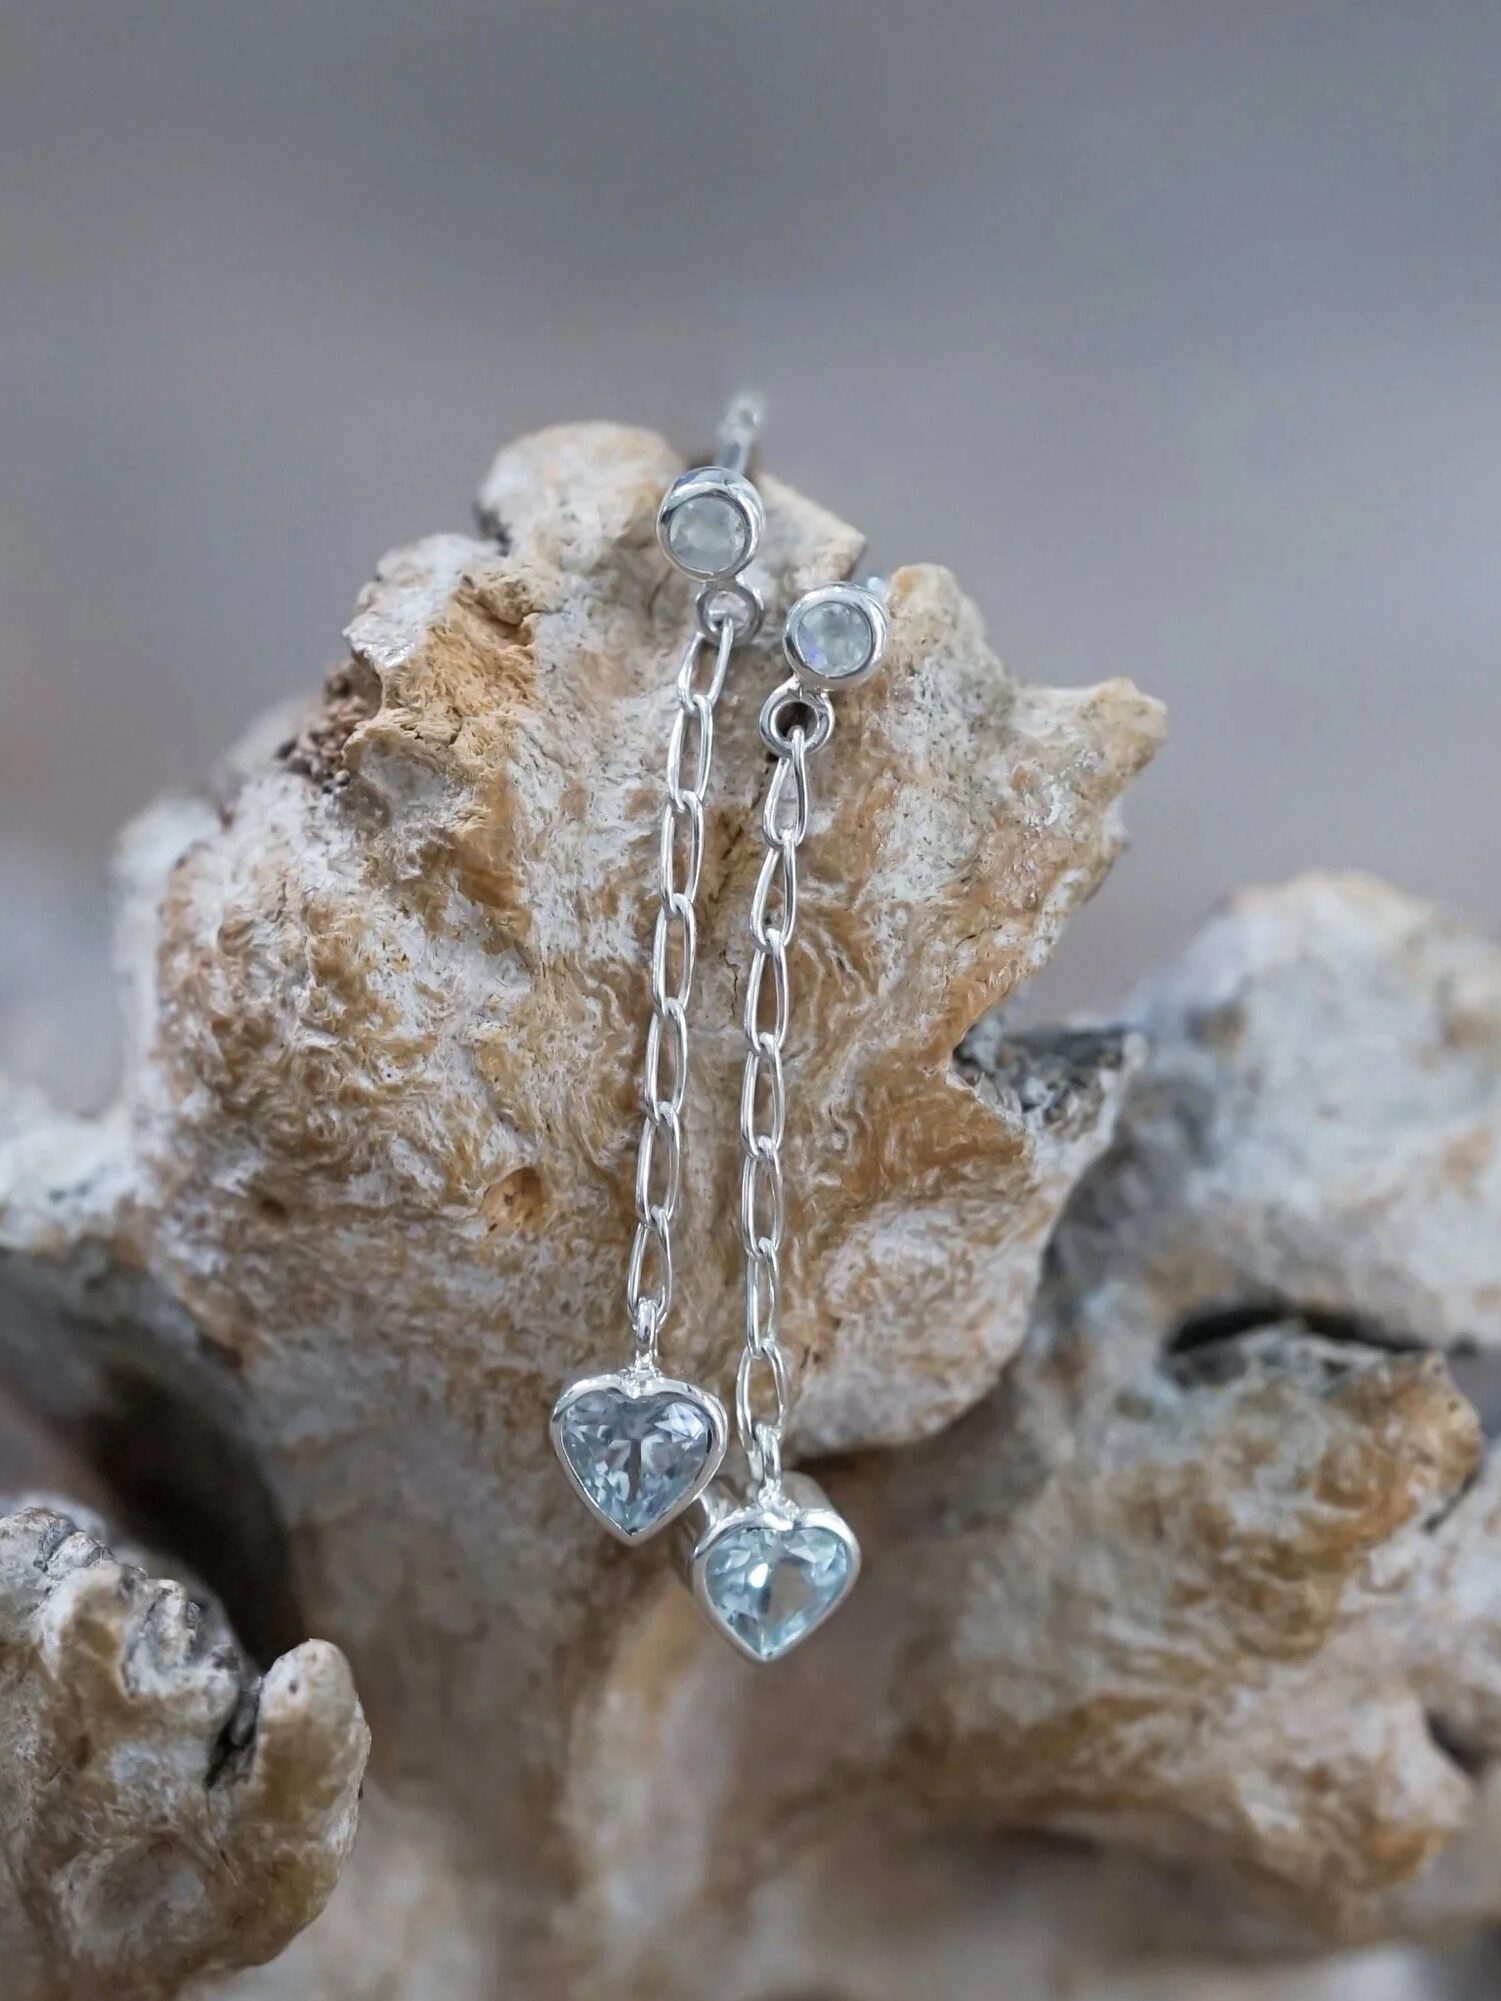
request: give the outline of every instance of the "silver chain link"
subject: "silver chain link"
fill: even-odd
[[[672,1229],[682,1196],[682,1115],[688,1083],[689,1046],[688,1011],[699,951],[695,907],[703,860],[706,798],[713,762],[715,708],[724,686],[734,645],[744,627],[726,606],[700,608],[699,627],[686,647],[676,680],[677,705],[669,740],[665,797],[660,816],[658,847],[658,903],[650,957],[651,1022],[648,1029],[642,1079],[642,1118],[635,1174],[636,1229],[627,1272],[626,1303],[638,1354],[653,1364],[673,1295]],[[700,686],[702,662],[711,653],[713,663],[707,685]]]
[[[807,834],[810,815],[808,753],[828,741],[834,714],[826,696],[805,691],[794,679],[776,690],[763,709],[762,734],[777,760],[762,808],[761,831],[764,853],[752,901],[750,927],[753,949],[744,995],[743,1026],[746,1046],[738,1117],[743,1148],[739,1226],[745,1257],[745,1341],[736,1378],[736,1425],[753,1481],[774,1487],[780,1478],[782,1441],[790,1408],[791,1388],[787,1358],[780,1344],[781,1257],[786,1237],[786,1197],[782,1155],[787,1107],[784,1058],[792,1011],[788,955],[798,921],[798,851]]]

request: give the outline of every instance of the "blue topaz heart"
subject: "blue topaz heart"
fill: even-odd
[[[806,1499],[791,1500],[785,1492],[768,1495],[749,1506],[721,1513],[697,1544],[691,1559],[691,1580],[696,1599],[713,1624],[750,1658],[766,1663],[781,1658],[824,1621],[850,1591],[859,1569],[859,1548],[853,1533],[811,1481],[793,1478],[787,1484],[801,1489]]]
[[[554,1409],[551,1424],[553,1444],[577,1492],[609,1530],[628,1544],[642,1541],[673,1520],[699,1495],[722,1459],[726,1436],[725,1414],[717,1399],[692,1385],[640,1369],[582,1379],[565,1390]]]

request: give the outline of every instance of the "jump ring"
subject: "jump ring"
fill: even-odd
[[[794,679],[779,685],[767,699],[760,713],[759,726],[762,739],[779,757],[796,757],[795,740],[800,733],[805,739],[805,753],[819,749],[828,742],[834,728],[834,707],[828,696],[821,692],[806,690]],[[805,726],[809,717],[814,721],[811,731]]]
[[[695,610],[699,633],[712,642],[721,643],[727,626],[733,630],[735,641],[746,642],[755,636],[764,618],[764,602],[753,588],[737,578],[704,585],[695,596]]]

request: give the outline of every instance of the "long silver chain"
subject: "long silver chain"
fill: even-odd
[[[745,1257],[745,1341],[736,1378],[736,1426],[753,1482],[774,1489],[780,1480],[782,1442],[791,1402],[790,1371],[780,1340],[781,1256],[786,1240],[786,1197],[782,1151],[786,1128],[787,1098],[784,1058],[791,1017],[791,988],[788,956],[798,920],[798,852],[808,832],[811,811],[808,756],[829,740],[834,712],[826,694],[808,691],[792,679],[772,693],[762,712],[762,735],[777,759],[762,808],[761,831],[764,853],[751,905],[750,930],[753,948],[744,995],[743,1027],[746,1046],[738,1117],[743,1150],[739,1226]],[[759,1413],[757,1377],[765,1377]]]
[[[665,791],[658,827],[657,907],[650,956],[651,1017],[645,1048],[634,1194],[636,1225],[627,1271],[626,1298],[638,1368],[653,1370],[673,1294],[672,1230],[682,1198],[682,1116],[690,1071],[688,1014],[698,955],[696,904],[704,854],[705,806],[714,754],[714,716],[737,641],[755,636],[763,614],[761,599],[740,575],[755,554],[764,518],[762,500],[747,476],[761,420],[757,399],[743,395],[732,402],[719,428],[716,463],[685,473],[673,482],[658,513],[658,539],[672,564],[696,579],[695,626],[676,675],[676,707],[669,739]],[[692,520],[709,530],[709,541],[677,541],[677,526]],[[706,656],[713,658],[706,685],[701,674]]]
[[[715,707],[722,692],[740,627],[728,607],[704,594],[700,598],[698,628],[685,650],[676,680],[677,705],[669,740],[665,796],[659,820],[657,907],[650,959],[651,1019],[647,1034],[642,1080],[642,1117],[635,1174],[636,1227],[626,1280],[627,1306],[638,1357],[654,1366],[673,1291],[672,1231],[682,1196],[682,1120],[689,1070],[688,1010],[699,953],[695,905],[703,860],[706,798],[713,763]],[[713,655],[708,685],[700,685],[704,656]]]

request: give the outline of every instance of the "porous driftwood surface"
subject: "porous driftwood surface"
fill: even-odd
[[[482,491],[479,534],[435,536],[382,562],[317,709],[252,733],[204,798],[163,801],[123,843],[120,935],[128,1045],[121,1103],[101,1121],[66,1119],[17,1094],[0,1104],[0,1357],[8,1383],[100,1474],[126,1523],[204,1586],[153,1585],[64,1501],[0,1521],[0,1924],[18,2001],[77,1995],[77,1966],[122,2001],[260,1964],[215,1993],[404,2001],[829,1994],[855,2001],[1136,1993],[1236,1996],[1429,1993],[1417,1961],[1321,1961],[1338,1946],[1425,1938],[1501,1915],[1501,1547],[1490,1363],[1501,1338],[1501,953],[1377,883],[1316,877],[1236,901],[1112,1028],[1012,1032],[1005,1010],[1107,870],[1122,838],[1116,802],[1158,741],[1159,710],[1124,681],[1067,691],[1013,682],[944,570],[896,571],[891,654],[823,755],[795,969],[786,1330],[805,1384],[794,1437],[860,1531],[868,1566],[850,1606],[789,1662],[757,1670],[703,1630],[658,1550],[620,1551],[587,1522],[549,1455],[545,1417],[569,1372],[627,1352],[623,1298],[660,765],[690,601],[654,546],[655,504],[682,460],[650,433],[590,424],[544,432],[502,452]],[[754,730],[786,604],[856,562],[857,533],[767,477],[766,630],[724,696],[703,883],[684,1248],[665,1360],[723,1387],[735,1355],[736,1008],[766,757]],[[349,1852],[365,1740],[373,1740],[358,1842],[329,1908],[309,1927]]]
[[[6,1865],[0,1920],[6,1994],[173,1996],[190,1976],[265,1960],[285,1946],[321,1910],[352,1844],[368,1737],[347,1665],[335,1647],[308,1641],[274,1664],[263,1678],[248,1672],[216,1604],[117,1556],[98,1539],[104,1525],[37,1504],[0,1516],[0,1849]]]

